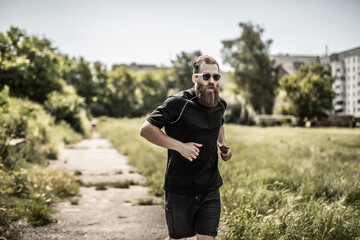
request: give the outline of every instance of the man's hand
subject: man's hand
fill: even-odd
[[[199,149],[202,145],[202,144],[191,142],[189,143],[184,143],[180,145],[179,149],[179,153],[184,157],[190,161],[193,161],[193,159],[196,159],[199,154],[200,150]]]
[[[222,159],[225,161],[227,161],[232,157],[232,153],[230,149],[231,148],[226,145],[223,145],[219,147],[221,152],[220,154]]]

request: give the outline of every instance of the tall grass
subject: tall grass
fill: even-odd
[[[360,206],[360,131],[349,129],[314,129],[292,128],[266,128],[244,127],[233,125],[227,125],[227,132],[228,143],[232,148],[235,157],[229,162],[221,164],[221,170],[224,181],[222,191],[223,211],[221,229],[222,238],[227,239],[354,239],[360,236],[360,218],[359,214]]]
[[[225,185],[221,188],[222,204],[222,214],[219,232],[219,239],[360,239],[360,129],[342,129],[328,128],[324,129],[244,127],[236,125],[226,125],[226,134],[227,142],[233,152],[233,158],[227,163],[220,161],[220,170]],[[139,129],[144,119],[123,119],[119,120],[104,118],[99,120],[99,130],[102,135],[109,139],[121,153],[128,155],[130,163],[139,168],[147,178],[153,193],[161,195],[166,162],[166,150],[154,146],[139,136]]]

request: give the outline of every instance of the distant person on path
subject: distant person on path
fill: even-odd
[[[97,128],[96,125],[97,127],[97,123],[95,119],[92,119],[91,122],[92,128],[92,132],[96,132]]]
[[[221,158],[225,161],[229,160],[232,155],[230,148],[226,145],[224,133],[224,120],[223,116],[227,106],[225,101],[219,97],[219,81],[221,77],[218,62],[210,56],[201,56],[194,62],[192,80],[195,87],[180,92],[166,99],[163,104],[159,106],[154,110],[141,127],[140,135],[152,143],[168,149],[168,156],[164,187],[165,193],[165,212],[169,235],[169,239],[183,239],[197,235],[198,240],[216,239],[219,222],[221,208],[219,188],[223,185],[218,166],[218,155],[217,146],[221,151]],[[164,127],[166,134],[160,129]]]

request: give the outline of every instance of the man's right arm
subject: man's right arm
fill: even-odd
[[[146,139],[150,142],[154,144],[168,149],[177,151],[178,152],[184,157],[190,161],[194,159],[196,159],[199,154],[200,150],[199,149],[202,145],[202,144],[190,142],[191,143],[183,143],[167,135],[160,129],[156,126],[153,125],[147,121],[145,121],[142,126],[140,130],[140,135]]]

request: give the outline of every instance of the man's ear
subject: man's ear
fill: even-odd
[[[196,81],[196,76],[194,75],[192,75],[192,81],[195,85]]]

